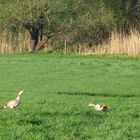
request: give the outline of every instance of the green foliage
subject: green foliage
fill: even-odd
[[[45,16],[47,16],[48,8],[46,1],[42,0],[41,1],[31,0],[25,0],[21,1],[13,0],[9,0],[10,1],[6,2],[5,3],[0,5],[1,7],[0,14],[0,18],[3,20],[0,22],[3,26],[2,25],[3,29],[14,26],[15,27],[20,30],[23,28],[23,29],[28,28],[30,28],[30,26],[38,26],[43,23],[40,22],[45,22]],[[42,18],[43,20],[43,21],[41,20]]]
[[[91,140],[95,139],[104,140],[121,139],[125,140],[132,139],[139,140],[140,136],[139,130],[140,128],[139,124],[140,120],[140,106],[139,102],[140,94],[140,85],[139,87],[140,79],[139,77],[140,73],[140,59],[124,58],[118,58],[98,56],[75,56],[73,55],[69,56],[57,54],[58,55],[42,53],[40,54],[25,54],[5,55],[0,57],[0,72],[1,76],[0,81],[0,102],[1,106],[5,102],[17,96],[18,89],[23,88],[25,89],[25,93],[21,100],[20,106],[14,110],[4,110],[0,109],[0,139],[5,140],[13,139],[42,140],[50,139],[55,140]],[[105,103],[108,107],[108,112],[98,112],[88,107],[88,103],[97,103],[100,102]]]
[[[79,16],[78,26],[79,25],[80,25],[78,29],[78,30],[76,38],[80,42],[85,42],[96,44],[102,43],[102,41],[107,40],[109,36],[112,31],[115,24],[114,23],[113,15],[112,15],[111,11],[107,11],[105,8],[103,3],[99,1],[95,4],[90,2],[88,6],[89,7],[88,11]]]
[[[20,31],[26,29],[28,29],[31,35],[32,40],[34,40],[37,42],[33,45],[36,46],[38,42],[38,37],[42,38],[42,33],[49,39],[51,39],[55,44],[56,42],[61,46],[65,40],[67,40],[67,43],[72,44],[83,43],[96,44],[100,44],[108,39],[112,31],[117,29],[122,32],[129,33],[130,29],[133,28],[140,29],[140,0],[124,0],[126,1],[118,0],[76,0],[39,0],[41,1],[35,0],[22,0],[24,1],[16,0],[12,0],[6,1],[0,0],[0,30],[4,29],[6,30],[9,28],[16,29]]]
[[[92,42],[90,41],[93,40],[92,43],[94,44],[102,42],[102,40],[108,38],[109,35],[112,30],[113,24],[113,18],[111,12],[106,10],[103,5],[104,4],[100,1],[95,1],[97,2],[90,4],[92,3],[82,0],[73,0],[71,1],[67,0],[47,1],[47,6],[45,0],[37,1],[38,0],[34,0],[26,1],[28,0],[24,0],[22,1],[17,1],[19,2],[11,1],[7,2],[1,5],[1,18],[3,18],[2,22],[4,26],[4,29],[8,27],[14,26],[20,30],[23,28],[27,28],[27,29],[33,26],[37,27],[43,24],[44,28],[44,32],[48,37],[53,36],[55,41],[56,37],[61,43],[66,37],[72,43]],[[42,22],[44,23],[39,23]]]
[[[45,0],[38,1],[36,0],[26,0],[20,1],[14,0],[12,1],[7,2],[3,4],[1,4],[1,7],[0,16],[3,20],[0,23],[2,25],[2,29],[4,30],[8,28],[15,28],[19,31],[25,30],[25,29],[29,31],[31,37],[32,43],[32,50],[35,51],[36,49],[37,43],[38,45],[39,40],[42,40],[44,26],[49,26],[49,9],[47,4]]]
[[[116,25],[118,29],[118,30],[122,30],[123,32],[128,33],[130,32],[130,29],[135,28],[139,30],[140,28],[140,23],[139,25],[140,19],[140,0],[114,0],[116,1],[110,0],[105,0],[105,3],[109,9],[112,9],[112,11],[114,14]]]

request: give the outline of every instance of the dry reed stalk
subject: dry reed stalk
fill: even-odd
[[[64,54],[67,54],[67,40],[65,39],[64,44],[65,48],[64,46]]]
[[[4,54],[5,54],[7,45],[7,41],[6,40],[7,36],[5,32],[1,35],[1,53]]]
[[[9,34],[9,42],[8,53],[12,53],[12,34]]]
[[[23,46],[22,42],[23,44],[22,40],[23,42],[23,36],[20,32],[18,35],[18,43],[16,44],[18,44],[17,48],[17,52],[22,52],[23,50],[22,49],[22,44]]]

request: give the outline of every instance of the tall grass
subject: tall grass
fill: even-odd
[[[140,56],[140,33],[137,31],[132,31],[131,30],[130,35],[126,36],[122,34],[116,33],[118,32],[113,32],[108,43],[106,43],[97,47],[96,48],[87,50],[86,53],[87,54],[93,53],[98,54],[125,54],[131,56]]]
[[[80,45],[76,45],[68,47],[68,44],[67,46],[65,42],[64,45],[64,50],[63,50],[65,54],[70,52],[74,52],[80,54],[123,54],[131,56],[140,56],[140,33],[137,31],[131,30],[130,35],[126,36],[124,34],[120,34],[116,32],[112,32],[111,36],[108,42],[101,45],[89,47],[89,46],[85,44]],[[18,52],[32,51],[30,50],[32,50],[31,46],[30,35],[26,32],[23,33],[13,34],[4,33],[0,34],[0,53],[3,54]],[[53,45],[52,45],[45,49],[45,50],[49,51],[51,48],[51,51],[56,51],[56,47]],[[59,49],[58,47],[57,50]],[[46,46],[48,46],[47,44]],[[62,52],[62,49],[61,50]]]
[[[1,34],[0,35],[0,53],[2,54],[13,53],[18,52],[31,51],[30,38],[29,34],[27,32],[15,34],[5,32]]]

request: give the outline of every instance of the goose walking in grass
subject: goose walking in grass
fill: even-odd
[[[92,103],[87,106],[91,107],[96,110],[101,111],[106,111],[107,107],[106,105],[102,104],[92,104]]]
[[[20,90],[17,97],[15,99],[10,101],[3,105],[4,110],[5,109],[8,108],[12,109],[17,107],[20,103],[21,94],[22,96],[24,92],[24,90]]]

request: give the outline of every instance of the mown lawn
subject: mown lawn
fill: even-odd
[[[14,140],[18,139],[29,140],[140,140],[140,59],[129,58],[125,57],[93,56],[60,55],[54,54],[38,53],[36,54],[20,54],[0,56],[0,105],[17,96],[17,93],[20,88],[26,89],[24,96],[22,97],[20,106],[14,110],[6,110],[0,109],[0,140]],[[109,108],[107,112],[98,112],[88,107],[88,103],[105,103]]]

